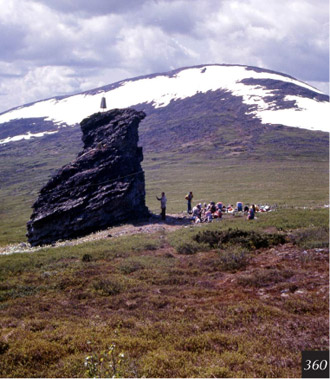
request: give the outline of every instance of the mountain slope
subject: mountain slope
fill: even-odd
[[[0,115],[0,143],[4,143],[41,136],[41,133],[53,133],[63,126],[78,124],[82,119],[98,111],[101,98],[106,95],[109,108],[142,107],[158,110],[180,100],[194,99],[196,95],[212,93],[218,93],[218,109],[227,112],[228,102],[243,109],[239,116],[263,124],[279,124],[313,130],[329,131],[325,116],[329,113],[328,96],[324,95],[314,88],[289,76],[256,68],[244,66],[214,65],[201,66],[176,70],[168,73],[152,75],[131,79],[75,95],[63,97],[56,97],[16,108]],[[52,129],[43,123],[50,121],[54,124]],[[25,123],[18,121],[24,119]]]
[[[30,207],[37,196],[38,190],[47,182],[47,178],[60,167],[74,159],[81,147],[81,130],[77,123],[90,114],[99,111],[102,96],[106,97],[108,109],[119,107],[131,107],[145,112],[147,116],[140,124],[139,132],[144,154],[143,168],[146,175],[146,199],[149,210],[158,211],[159,205],[154,195],[165,190],[169,198],[168,207],[171,213],[184,209],[184,193],[189,190],[195,191],[195,201],[221,200],[226,203],[238,201],[275,203],[289,205],[324,205],[328,200],[329,98],[312,87],[286,75],[249,66],[204,65],[130,79],[72,96],[57,97],[18,107],[0,115],[0,219],[0,228],[6,233],[4,240],[17,240],[16,235],[24,236],[26,222],[31,214]]]

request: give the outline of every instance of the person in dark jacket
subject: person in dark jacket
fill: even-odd
[[[193,213],[192,212],[191,202],[193,198],[193,194],[194,193],[190,192],[185,196],[185,198],[187,201],[187,213],[189,214]]]
[[[161,202],[161,216],[162,220],[166,220],[166,206],[167,200],[164,192],[162,192],[161,197],[162,198],[158,198],[156,195],[157,200]]]

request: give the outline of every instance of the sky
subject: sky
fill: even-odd
[[[248,65],[269,69],[290,75],[312,85],[325,93],[329,93],[329,0],[83,0],[0,0],[0,112],[27,103],[55,96],[77,93],[136,76],[165,72],[181,67],[217,63]]]

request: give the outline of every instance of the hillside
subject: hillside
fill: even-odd
[[[310,86],[286,75],[253,67],[220,65],[206,65],[175,70],[171,72],[130,79],[76,95],[49,99],[19,107],[0,115],[0,197],[1,231],[0,242],[15,242],[24,239],[25,225],[30,216],[30,208],[39,190],[59,167],[73,160],[81,147],[81,132],[77,124],[87,115],[99,110],[100,100],[104,95],[107,100],[108,108],[129,106],[143,111],[148,115],[140,124],[140,141],[144,154],[143,168],[145,172],[147,204],[152,211],[158,211],[158,204],[154,196],[164,189],[169,197],[169,211],[173,213],[184,210],[185,206],[183,199],[185,192],[194,190],[196,201],[220,200],[226,203],[239,201],[275,203],[285,206],[322,206],[328,202],[328,128],[329,98]]]
[[[131,79],[76,95],[49,99],[19,107],[0,115],[0,376],[8,377],[301,377],[301,350],[326,350],[329,345],[329,226],[328,97],[306,84],[286,75],[253,67],[220,65],[207,65]],[[155,196],[165,190],[168,200],[167,212],[172,214],[164,224],[155,215],[148,220],[114,227],[76,239],[57,242],[51,246],[32,248],[26,243],[26,225],[39,191],[59,168],[73,161],[82,148],[81,131],[76,123],[98,110],[102,96],[107,98],[108,107],[131,107],[147,113],[139,128],[140,143],[143,147],[147,205],[152,212],[159,213],[159,203]],[[225,204],[238,202],[277,205],[274,212],[258,213],[255,220],[247,221],[243,214],[227,214],[209,224],[195,224],[187,217],[184,197],[187,191],[194,191],[194,202],[221,201]]]
[[[219,222],[202,226],[183,228],[171,233],[167,225],[158,224],[152,233],[148,232],[149,225],[137,225],[135,229],[145,228],[143,234],[123,236],[123,228],[109,229],[100,240],[86,239],[79,244],[63,243],[31,253],[0,256],[0,357],[0,375],[4,377],[280,377],[301,377],[301,350],[325,350],[329,347],[328,280],[328,212],[324,209],[312,210],[282,210],[260,215],[252,224],[242,217],[229,215]]]

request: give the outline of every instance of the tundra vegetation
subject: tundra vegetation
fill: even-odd
[[[2,377],[255,377],[300,377],[301,350],[323,350],[328,348],[328,210],[279,209],[275,212],[260,215],[252,223],[235,216],[211,224],[182,228],[174,232],[161,232],[106,239],[73,246],[45,248],[33,253],[17,254],[0,257],[0,371]]]
[[[203,121],[206,113],[194,116],[193,106],[198,107],[198,101],[183,108],[192,112],[187,118],[175,101],[170,106],[178,108],[169,127],[163,124],[163,135],[169,136],[166,146],[154,132],[154,146],[144,146],[143,130],[148,133],[150,124],[141,124],[141,142],[145,148],[143,166],[146,179],[146,204],[152,212],[159,212],[159,203],[155,197],[165,190],[168,200],[168,213],[178,213],[185,209],[184,197],[188,190],[194,192],[194,202],[224,201],[225,205],[236,202],[278,205],[276,212],[258,215],[256,220],[249,222],[243,217],[231,216],[219,222],[180,229],[174,232],[160,232],[93,241],[74,246],[48,247],[33,253],[0,256],[0,376],[5,377],[86,377],[90,376],[201,377],[300,377],[301,350],[327,350],[329,345],[328,284],[328,243],[329,239],[328,202],[329,167],[328,134],[281,127],[264,131],[229,128],[235,115],[212,115],[215,120],[224,117],[217,133],[208,138],[211,120]],[[7,184],[0,186],[0,247],[25,241],[26,225],[39,190],[59,167],[71,161],[81,149],[80,129],[63,128],[60,134],[2,147],[0,151],[0,182]],[[195,140],[191,139],[192,125],[197,125]],[[186,137],[175,132],[186,133],[187,144],[178,143]],[[168,125],[168,114],[163,117]]]

